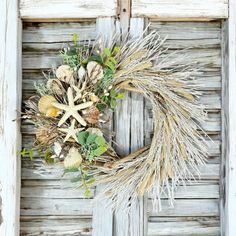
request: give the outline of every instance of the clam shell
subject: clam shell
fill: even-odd
[[[64,161],[64,166],[66,169],[71,168],[75,168],[79,167],[82,162],[82,160],[83,160],[81,155],[78,150],[74,147],[70,148],[69,152],[65,158]]]
[[[70,84],[74,84],[75,82],[73,75],[74,72],[73,71],[70,67],[71,66],[65,65],[61,65],[61,67],[60,65],[56,71],[56,77],[60,80]]]
[[[97,83],[97,81],[103,78],[103,71],[102,66],[98,63],[94,61],[90,61],[87,65],[87,69],[89,78],[93,84]]]
[[[59,109],[54,107],[52,104],[53,102],[57,102],[57,101],[53,96],[47,95],[42,97],[41,97],[38,103],[38,107],[39,111],[40,112],[44,114],[49,117],[57,117],[59,115],[60,111]]]
[[[93,106],[90,107],[82,111],[83,115],[83,117],[87,122],[91,124],[95,124],[98,123],[100,116],[100,112],[97,107]]]

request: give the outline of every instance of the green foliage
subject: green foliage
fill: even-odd
[[[108,94],[106,94],[101,97],[101,101],[102,103],[97,104],[97,108],[101,111],[102,111],[108,107],[112,109],[113,111],[116,107],[118,98],[119,99],[123,99],[125,95],[126,94],[117,92],[115,91],[117,90],[111,89]]]
[[[89,172],[84,169],[86,168],[78,167],[80,168],[68,169],[70,170],[66,169],[64,172],[64,173],[77,172],[79,171],[80,172],[79,175],[78,175],[71,179],[71,182],[74,183],[81,182],[82,186],[82,187],[85,191],[85,194],[86,198],[89,198],[91,194],[91,189],[90,191],[89,186],[93,184],[95,180],[93,176]]]
[[[27,157],[31,159],[33,158],[33,149],[28,149],[24,148],[23,150],[18,153],[21,157]]]
[[[78,143],[82,146],[82,151],[89,162],[91,162],[95,160],[95,158],[100,156],[107,151],[108,147],[108,146],[104,138],[99,136],[95,134],[92,134],[87,131],[82,131],[77,134]]]
[[[84,58],[84,55],[88,48],[86,46],[82,45],[78,45],[77,42],[78,37],[77,34],[74,33],[72,39],[72,41],[75,43],[72,45],[68,45],[68,47],[63,49],[60,53],[63,59],[63,63],[70,66],[73,70],[77,70],[81,64],[83,64],[88,59]]]
[[[111,52],[109,48],[105,48],[104,51],[105,55],[103,59],[103,64],[107,67],[113,72],[111,73],[114,73],[116,68],[117,62],[115,58],[115,57],[114,53]]]
[[[50,157],[52,157],[52,151],[51,153],[50,149],[47,149],[44,154],[44,158],[47,164],[53,164],[54,163],[54,159]]]
[[[37,93],[41,96],[50,95],[54,94],[53,93],[47,86],[45,83],[36,83],[35,81],[34,85],[34,89],[35,88]]]

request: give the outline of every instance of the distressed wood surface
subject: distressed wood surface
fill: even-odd
[[[104,201],[95,202],[93,209],[93,233],[92,231],[93,236],[112,236],[113,234],[113,214],[112,209],[108,209],[104,210],[108,199],[104,199]],[[96,22],[96,28],[97,34],[101,36],[108,46],[111,38],[114,32],[115,22],[113,18],[98,18]],[[110,121],[106,124],[104,125],[104,129],[107,129],[108,131],[112,131],[112,115],[110,119]],[[96,188],[96,194],[99,194],[100,191],[102,191],[103,187],[102,185]],[[109,135],[108,140],[111,145],[111,135],[110,137]]]
[[[228,59],[226,56],[225,61],[226,65],[228,65],[226,68],[226,76],[228,76],[227,83],[224,84],[224,90],[225,94],[224,103],[225,110],[224,117],[224,139],[224,153],[226,157],[226,167],[225,172],[226,176],[225,203],[224,213],[224,217],[225,235],[230,236],[236,235],[236,226],[235,222],[236,214],[236,204],[235,206],[236,198],[236,135],[236,104],[235,100],[236,82],[236,10],[236,2],[233,0],[229,0],[229,18],[227,24],[226,33],[228,36],[226,44],[227,44],[227,51]]]
[[[190,60],[201,64],[200,69],[203,73],[195,81],[196,84],[203,93],[200,99],[201,103],[205,105],[209,112],[207,121],[201,124],[208,134],[215,137],[219,145],[221,145],[221,86],[222,81],[221,70],[221,26],[220,22],[161,22],[151,21],[150,30],[157,30],[163,36],[167,35],[167,40],[165,45],[171,51],[184,48],[185,46],[191,48],[186,52],[189,56]],[[217,157],[209,158],[209,164],[201,169],[202,173],[202,181],[209,183],[215,180],[214,185],[199,185],[197,186],[193,183],[185,187],[190,189],[188,190],[181,186],[177,189],[175,205],[174,209],[168,207],[168,202],[164,202],[164,210],[158,214],[152,211],[150,198],[148,201],[149,216],[148,221],[148,235],[154,236],[165,235],[171,236],[184,235],[220,235],[219,208],[219,184],[221,160],[220,159],[221,152],[219,147]],[[148,100],[145,104],[145,142],[149,144],[152,137],[152,116]],[[201,220],[203,216],[207,224],[203,225],[203,220]],[[208,145],[216,148],[216,143]],[[217,220],[211,221],[212,217],[217,218]],[[212,156],[211,151],[209,151],[209,156]],[[210,57],[204,53],[209,53]],[[216,125],[213,129],[213,123]],[[210,56],[214,55],[214,59]],[[210,167],[211,163],[214,166]],[[181,194],[185,192],[184,196]]]
[[[158,218],[158,222],[151,222],[151,220],[148,224],[148,236],[180,236],[178,235],[185,236],[196,236],[196,234],[199,236],[213,236],[220,235],[219,219],[215,217],[208,217],[202,218],[204,217],[195,218],[190,217],[186,218],[183,217],[179,218],[163,218]]]
[[[169,47],[168,53],[177,49],[189,48],[186,53],[188,57],[183,63],[191,60],[201,65],[202,74],[198,76],[194,82],[203,93],[199,100],[208,108],[208,120],[201,125],[215,142],[209,141],[209,152],[208,165],[201,167],[202,177],[199,182],[194,182],[179,187],[176,193],[176,209],[169,209],[165,199],[164,206],[165,210],[158,214],[151,211],[151,201],[150,197],[135,209],[137,213],[136,217],[144,217],[143,220],[148,221],[147,225],[136,227],[139,233],[147,231],[149,235],[191,235],[190,231],[203,235],[204,230],[211,235],[218,235],[219,229],[219,190],[221,143],[221,85],[222,81],[221,74],[221,24],[217,22],[161,22],[151,21],[150,30],[158,30],[162,36],[169,35],[164,47]],[[121,230],[121,219],[129,221],[129,217],[123,214],[112,218],[112,214],[106,212],[102,209],[102,217],[94,207],[89,205],[97,190],[92,190],[91,199],[84,199],[82,191],[69,182],[69,175],[61,180],[61,173],[53,167],[45,167],[41,160],[37,159],[31,162],[23,158],[22,165],[22,179],[21,230],[22,234],[43,235],[91,235],[94,224],[97,232],[112,231],[112,235],[129,235],[129,229],[123,234],[119,234]],[[23,44],[23,100],[34,94],[35,90],[33,86],[34,81],[43,81],[42,69],[48,70],[52,65],[56,66],[59,62],[58,52],[75,31],[83,41],[88,37],[94,40],[97,34],[96,29],[100,20],[100,27],[112,25],[106,19],[102,18],[96,22],[92,20],[87,22],[69,23],[25,23],[24,27]],[[139,96],[134,94],[128,94],[125,100],[121,101],[114,116],[114,122],[111,126],[116,133],[115,141],[120,145],[114,146],[122,156],[144,144],[149,144],[151,140],[153,123],[150,103]],[[23,122],[21,127],[23,135],[23,146],[28,147],[32,144],[35,131],[29,123]],[[144,208],[147,203],[146,213],[148,217],[145,219],[145,213],[139,210]],[[92,215],[98,220],[92,223]],[[203,226],[203,216],[207,224]],[[170,230],[176,227],[176,233]],[[133,33],[138,33],[137,26]],[[134,118],[135,122],[131,121],[131,116]],[[133,222],[138,219],[134,217]],[[176,226],[177,221],[180,227]],[[107,221],[106,226],[103,221]]]
[[[228,18],[228,0],[157,0],[132,0],[132,17],[151,17],[161,20],[159,19],[167,20],[171,21],[171,19],[175,20],[190,20],[191,18],[197,20],[208,20],[222,18]]]
[[[21,24],[18,15],[18,0],[2,0],[0,3],[0,13],[1,17],[0,26],[0,43],[1,47],[0,54],[0,130],[0,210],[0,235],[5,236],[19,236],[19,210],[20,206],[19,202],[20,198],[20,159],[16,156],[21,147],[20,122],[14,120],[18,119],[19,115],[16,111],[19,111],[21,106],[21,55]]]
[[[69,19],[88,18],[107,17],[116,15],[116,0],[95,0],[97,1],[89,0],[84,1],[82,0],[73,1],[75,0],[52,0],[48,1],[42,0],[20,0],[19,3],[20,11],[20,15],[22,19],[27,20],[41,20],[46,19],[47,21],[51,19]]]

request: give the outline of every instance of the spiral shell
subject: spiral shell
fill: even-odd
[[[82,160],[83,160],[81,155],[78,150],[74,147],[73,147],[71,148],[70,148],[69,152],[65,158],[64,161],[64,166],[66,169],[73,168],[78,168],[82,162]]]
[[[47,95],[42,97],[41,97],[38,103],[38,107],[39,111],[40,112],[49,117],[56,117],[60,114],[60,110],[52,105],[53,102],[57,102],[57,101],[53,96]]]
[[[83,115],[83,117],[87,122],[91,124],[95,124],[98,123],[100,115],[100,112],[97,107],[93,106],[90,107],[82,111]]]

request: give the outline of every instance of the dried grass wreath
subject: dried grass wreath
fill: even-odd
[[[93,42],[85,42],[78,44],[76,35],[73,36],[73,45],[69,45],[60,52],[63,58],[63,64],[46,75],[45,83],[35,85],[38,95],[30,98],[26,103],[23,118],[33,122],[36,128],[36,140],[33,149],[23,149],[20,155],[32,157],[35,150],[44,154],[47,163],[59,163],[63,163],[65,174],[70,172],[73,182],[79,182],[88,198],[90,194],[90,187],[100,184],[104,185],[103,191],[98,195],[97,199],[110,198],[107,204],[115,210],[127,210],[137,198],[148,192],[152,197],[155,210],[161,210],[161,197],[169,197],[171,206],[173,204],[174,192],[178,185],[194,178],[195,174],[200,174],[198,167],[206,161],[207,149],[205,138],[201,131],[200,123],[205,120],[205,112],[198,100],[199,93],[193,80],[194,76],[198,73],[194,66],[177,64],[178,58],[175,54],[169,55],[163,47],[164,40],[155,31],[148,34],[144,33],[141,37],[133,39],[128,35],[123,41],[117,35],[105,43],[101,38]],[[103,127],[103,123],[108,121],[106,114],[109,109],[115,110],[117,102],[125,96],[122,91],[129,91],[137,93],[149,99],[152,105],[154,121],[154,135],[150,146],[141,149],[125,157],[119,157],[106,138],[107,131]]]

